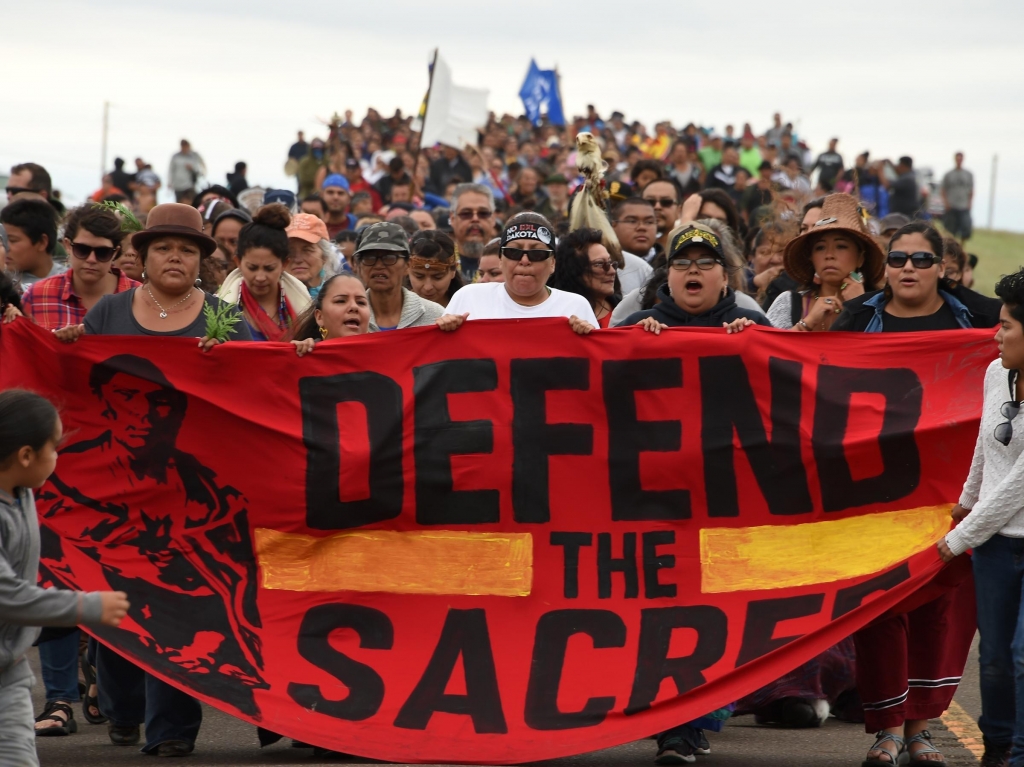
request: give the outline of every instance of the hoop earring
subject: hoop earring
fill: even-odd
[[[144,269],[141,274],[142,281],[145,282],[147,278],[147,274],[145,269]]]
[[[327,340],[328,330],[324,327],[319,327],[319,332],[323,340]]]
[[[198,277],[194,280],[194,286],[195,288],[199,288],[202,286],[203,282],[202,278]]]

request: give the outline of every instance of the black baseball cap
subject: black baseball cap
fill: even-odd
[[[714,251],[718,259],[724,262],[725,258],[721,243],[717,235],[711,232],[693,226],[689,226],[682,230],[673,238],[670,250],[670,260],[681,255],[688,249],[695,246],[702,245]]]

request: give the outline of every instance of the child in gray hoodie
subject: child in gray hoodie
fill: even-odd
[[[37,765],[33,713],[30,695],[33,678],[25,653],[39,636],[39,626],[118,625],[127,612],[129,604],[124,592],[82,592],[41,588],[37,585],[40,539],[33,490],[41,486],[55,469],[62,427],[57,411],[49,401],[38,395],[22,390],[0,391],[0,765]]]

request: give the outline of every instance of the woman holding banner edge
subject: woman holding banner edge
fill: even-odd
[[[972,548],[980,642],[979,654],[982,713],[978,723],[983,735],[985,749],[981,765],[1024,765],[1024,616],[1021,609],[1023,579],[1020,565],[1024,549],[1024,427],[1014,428],[1024,395],[1020,372],[1024,367],[1024,269],[1001,279],[994,290],[1003,303],[996,337],[1000,355],[986,370],[981,421],[972,464],[960,500],[951,513],[958,525],[937,543],[940,555],[946,563]]]
[[[945,764],[942,754],[933,744],[927,720],[938,717],[947,709],[959,684],[975,630],[975,594],[968,560],[945,570],[906,603],[898,606],[854,634],[858,688],[863,702],[866,731],[877,735],[862,767],[894,764],[906,750],[910,764]],[[885,268],[887,287],[846,302],[831,329],[839,331],[883,332],[932,331],[986,326],[984,317],[975,315],[943,288],[941,235],[925,222],[913,222],[897,230],[889,242]]]

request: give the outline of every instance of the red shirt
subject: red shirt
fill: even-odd
[[[21,299],[24,314],[30,318],[43,328],[53,330],[82,323],[87,311],[80,298],[74,291],[71,270],[39,281],[30,286]],[[118,269],[112,268],[112,272],[119,278],[114,293],[119,293],[134,287],[139,287],[140,283],[129,278]]]

